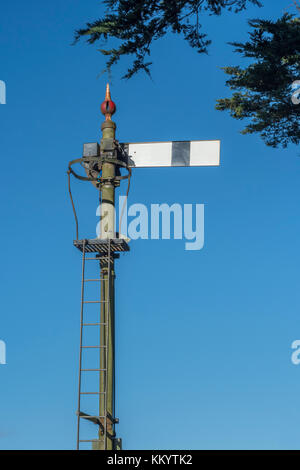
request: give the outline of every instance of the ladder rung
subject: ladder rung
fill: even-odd
[[[90,260],[103,261],[101,260],[105,259],[103,260],[111,258],[109,259],[113,260],[114,259],[113,256],[114,253],[112,252],[109,257],[109,255],[98,257],[93,258],[87,257],[89,258],[85,257],[85,261]]]
[[[104,301],[83,301],[83,303],[106,303],[104,302],[108,303],[108,300]]]
[[[94,394],[98,395],[102,394],[106,394],[106,392],[104,391],[102,392],[80,392],[80,394],[92,395],[96,395]]]
[[[100,278],[98,279],[85,279],[84,282],[93,282],[100,281],[104,281],[109,280],[104,278]]]
[[[81,346],[81,348],[107,348],[107,346],[106,345],[103,345],[99,346]]]
[[[104,442],[104,439],[92,439],[90,440],[79,440],[79,442]]]
[[[107,323],[103,323],[99,322],[97,323],[82,323],[82,326],[99,326],[97,325],[103,326],[107,326]]]
[[[89,419],[95,419],[99,418],[97,419],[101,418],[105,419],[105,416],[99,416],[83,415],[79,415],[80,418]]]
[[[79,369],[82,371],[105,371],[108,369]]]

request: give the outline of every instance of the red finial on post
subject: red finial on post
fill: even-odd
[[[105,115],[105,119],[107,120],[111,120],[111,115],[115,113],[116,109],[116,107],[115,103],[111,100],[109,84],[107,84],[106,91],[105,99],[103,103],[101,105],[101,113]]]

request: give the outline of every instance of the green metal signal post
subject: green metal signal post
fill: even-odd
[[[115,302],[114,284],[115,276],[114,264],[119,252],[129,251],[126,241],[117,237],[115,223],[115,187],[120,186],[120,180],[130,178],[131,172],[122,156],[122,150],[115,138],[116,124],[110,119],[116,108],[110,96],[109,84],[107,86],[105,99],[101,106],[101,111],[105,116],[105,120],[102,124],[102,138],[100,144],[84,144],[84,157],[69,163],[69,173],[82,180],[91,181],[100,192],[100,231],[99,238],[78,240],[78,223],[77,227],[77,238],[73,243],[82,253],[82,273],[80,339],[79,376],[77,421],[77,449],[81,448],[79,444],[90,442],[94,450],[106,450],[121,449],[121,440],[116,438],[115,425],[118,421],[115,417],[114,405],[115,401]],[[94,439],[81,439],[80,432],[80,426],[82,418],[98,425],[98,437]],[[98,396],[98,409],[93,415],[86,413],[81,409],[82,403],[82,396]],[[85,294],[86,282],[100,282],[100,300],[86,299]],[[99,261],[100,277],[95,279],[86,279],[85,274],[86,261]],[[85,337],[85,328],[99,327],[99,345],[88,345],[84,343]],[[92,368],[84,366],[84,353],[89,349],[99,349],[98,364]],[[99,386],[97,390],[89,390],[83,389],[83,375],[97,373]],[[92,323],[86,318],[88,305],[97,303],[100,307],[100,314],[97,322]],[[72,168],[73,163],[80,163],[84,166],[87,176],[85,177],[78,175]],[[120,168],[126,168],[129,173],[125,176],[121,176]]]

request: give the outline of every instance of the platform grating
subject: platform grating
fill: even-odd
[[[119,252],[125,252],[129,251],[129,247],[126,241],[123,239],[114,238],[116,239],[92,239],[74,240],[73,244],[77,248],[83,253],[83,246],[85,246],[85,252],[88,253],[103,253],[103,254],[107,253],[110,245],[110,252],[116,253]]]

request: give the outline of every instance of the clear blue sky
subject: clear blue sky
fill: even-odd
[[[283,0],[274,2],[266,1],[263,9],[251,7],[243,13],[202,19],[202,24],[214,41],[207,55],[198,55],[179,37],[169,36],[153,46],[153,82],[142,74],[129,81],[120,80],[129,62],[123,60],[114,71],[111,83],[112,96],[118,107],[115,117],[119,141],[221,139],[221,166],[217,168],[136,170],[133,177],[129,203],[205,203],[205,247],[199,252],[185,251],[183,241],[132,241],[131,252],[117,261],[117,415],[121,421],[117,429],[125,449],[300,449],[300,368],[291,363],[291,342],[300,338],[299,241],[300,236],[299,151],[295,146],[284,150],[267,148],[258,136],[243,136],[238,133],[244,124],[214,110],[215,99],[230,95],[221,66],[240,64],[240,59],[226,42],[247,38],[247,19],[255,17],[277,18],[292,1]],[[0,79],[7,83],[7,105],[0,105],[1,193],[1,305],[0,338],[7,343],[7,365],[0,365],[0,449],[72,449],[75,444],[80,295],[80,255],[73,246],[74,223],[67,191],[66,167],[69,160],[80,157],[83,143],[99,139],[102,119],[98,108],[104,97],[106,76],[97,77],[105,63],[96,48],[81,44],[71,48],[73,30],[100,16],[103,7],[96,0],[26,1],[4,2],[1,8]],[[78,182],[74,192],[79,205],[81,236],[95,236],[97,194],[91,185]]]

